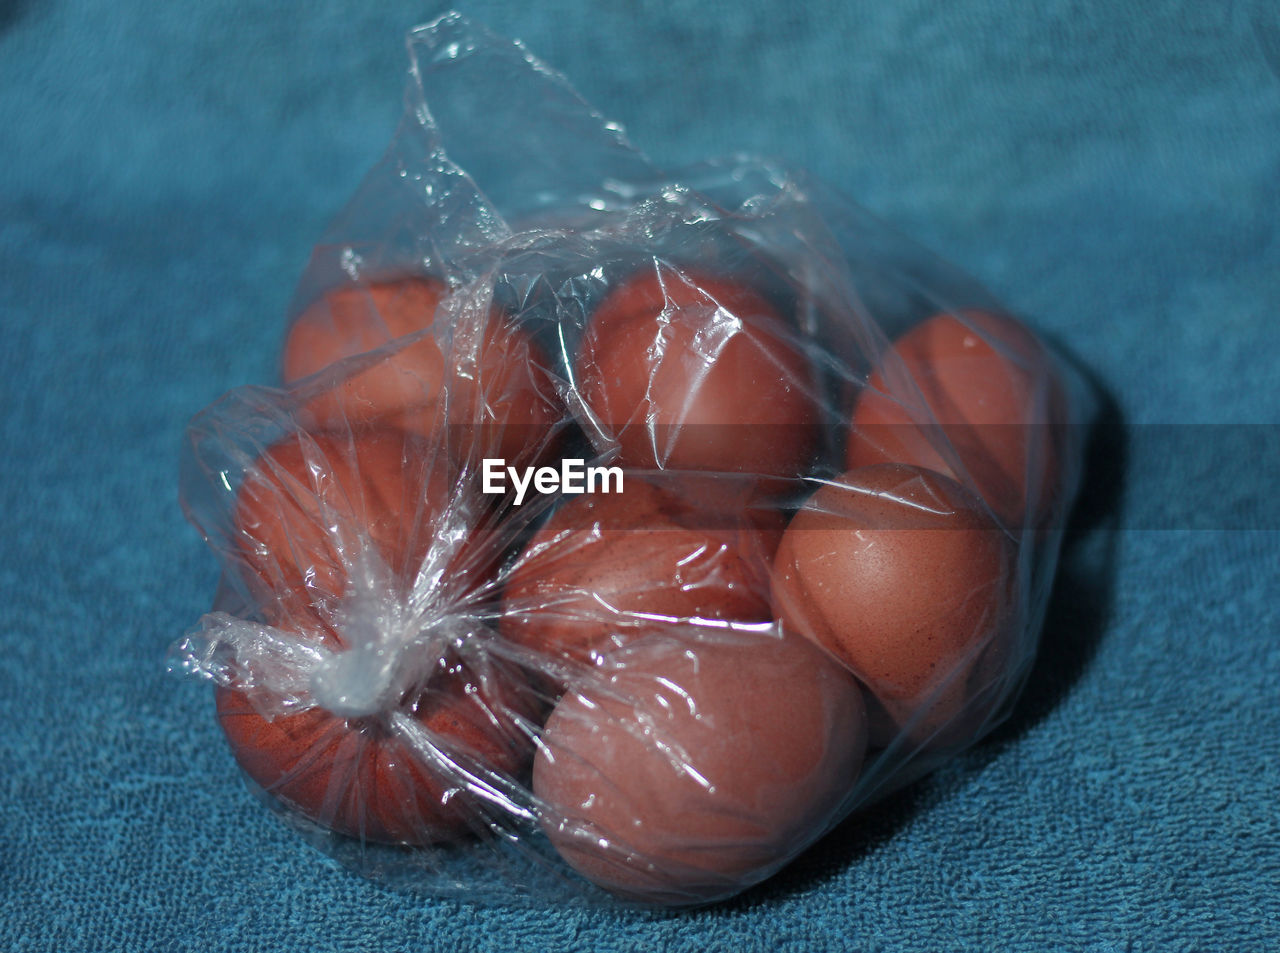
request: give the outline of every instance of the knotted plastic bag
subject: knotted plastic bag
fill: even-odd
[[[211,612],[172,650],[171,666],[213,682],[218,722],[251,788],[315,843],[361,872],[436,895],[688,905],[723,899],[767,878],[838,822],[972,745],[1007,715],[1035,655],[1065,518],[1078,482],[1083,391],[1032,332],[971,281],[803,173],[742,155],[665,173],[524,48],[451,14],[411,33],[406,115],[387,153],[315,248],[282,331],[281,382],[232,392],[192,420],[180,479],[184,509],[218,556],[224,575]]]

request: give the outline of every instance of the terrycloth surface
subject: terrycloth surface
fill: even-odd
[[[726,906],[678,916],[425,902],[357,879],[306,847],[247,795],[212,719],[207,690],[162,673],[164,648],[209,605],[215,564],[176,506],[176,453],[186,418],[229,387],[271,378],[285,305],[313,241],[384,147],[400,111],[403,29],[439,12],[413,3],[320,0],[301,23],[272,4],[0,1],[0,376],[0,499],[10,517],[0,550],[0,897],[0,947],[13,950],[842,949],[1192,950],[1280,948],[1280,522],[1276,507],[1280,254],[1280,14],[1271,2],[1009,0],[771,3],[679,0],[667,3],[473,2],[464,11],[502,33],[521,37],[664,165],[738,149],[771,153],[807,166],[975,275],[1094,369],[1130,434],[1127,466],[1096,468],[1088,486],[1096,518],[1065,564],[1041,663],[1015,719],[992,740],[893,802],[851,821],[775,881]]]

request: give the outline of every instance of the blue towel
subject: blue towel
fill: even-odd
[[[520,37],[665,167],[731,151],[763,152],[806,167],[980,280],[1088,367],[1105,395],[1104,424],[1034,672],[1014,717],[986,742],[895,798],[849,820],[776,878],[726,905],[676,915],[430,900],[364,881],[313,850],[248,795],[214,722],[208,689],[163,673],[164,649],[209,607],[217,565],[178,511],[176,465],[186,419],[230,387],[274,378],[285,308],[312,245],[387,144],[401,110],[404,30],[441,12],[415,3],[324,0],[296,9],[228,0],[166,6],[130,0],[0,0],[0,499],[8,515],[0,553],[0,948],[15,950],[689,949],[694,950],[1259,950],[1280,948],[1280,525],[1276,428],[1280,421],[1280,9],[1268,0],[1235,3],[970,0],[606,3],[475,1],[463,11],[501,33]]]

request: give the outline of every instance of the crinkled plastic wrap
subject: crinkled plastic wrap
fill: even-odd
[[[282,386],[236,390],[194,419],[182,468],[183,507],[220,558],[224,576],[212,612],[172,650],[172,665],[213,682],[218,723],[253,790],[322,847],[360,871],[442,896],[583,899],[681,905],[721,900],[767,878],[841,820],[971,745],[1006,716],[1034,656],[1064,521],[1078,478],[1080,393],[1042,343],[971,282],[803,174],[740,156],[665,175],[523,48],[450,15],[409,35],[412,66],[406,118],[388,152],[314,251],[283,332]]]

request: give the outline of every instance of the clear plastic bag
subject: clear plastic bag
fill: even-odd
[[[975,284],[808,177],[761,160],[739,156],[664,175],[552,72],[522,50],[452,14],[409,34],[412,65],[405,120],[387,153],[317,247],[296,295],[281,362],[284,386],[233,391],[192,421],[181,479],[183,506],[224,567],[213,611],[172,650],[172,666],[214,682],[219,722],[252,788],[321,847],[363,872],[443,896],[616,900],[681,906],[726,898],[769,876],[851,812],[892,792],[977,740],[1006,716],[1034,656],[1064,522],[1078,480],[1080,391],[1045,347]]]

